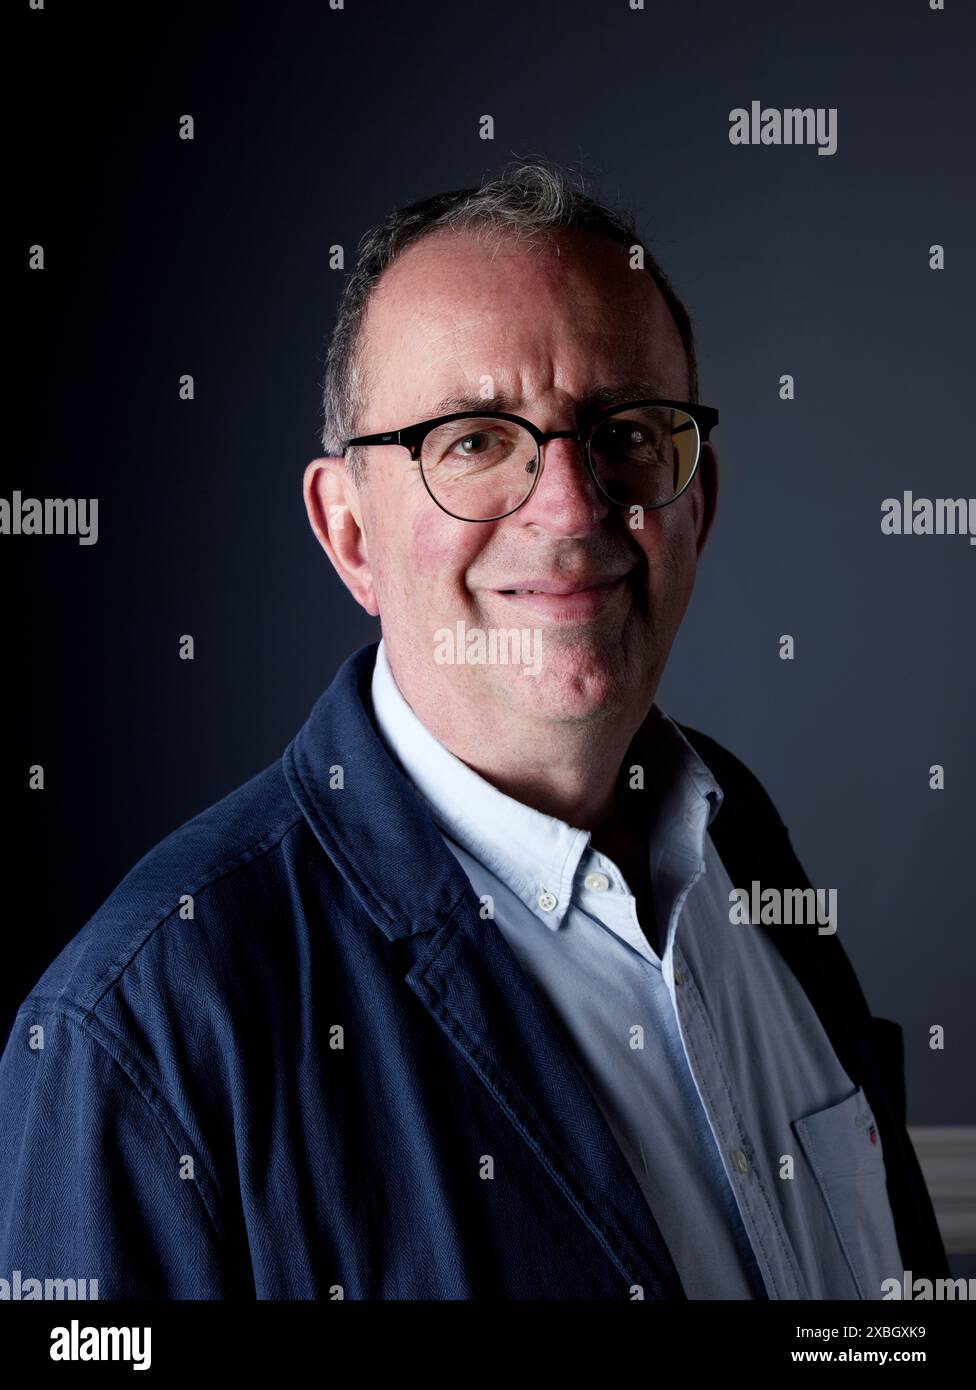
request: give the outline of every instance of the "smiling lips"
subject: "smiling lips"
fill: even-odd
[[[629,571],[621,575],[607,577],[595,576],[570,582],[563,580],[531,580],[527,584],[495,590],[500,596],[542,616],[573,621],[577,621],[595,616],[622,585]]]

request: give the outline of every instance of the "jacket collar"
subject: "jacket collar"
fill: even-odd
[[[448,852],[427,807],[386,748],[373,722],[370,689],[377,642],[353,652],[316,702],[306,722],[284,752],[283,764],[293,795],[327,853],[334,859],[367,911],[391,940],[433,931],[455,914],[471,886],[454,857]]]

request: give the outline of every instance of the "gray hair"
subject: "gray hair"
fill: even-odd
[[[326,361],[322,403],[324,427],[320,438],[326,455],[342,455],[345,440],[360,432],[359,421],[367,396],[363,325],[370,297],[382,274],[408,245],[441,228],[457,231],[477,227],[489,228],[531,241],[559,229],[583,229],[604,233],[627,248],[642,247],[645,267],[658,287],[678,327],[687,358],[691,402],[698,401],[698,377],[693,330],[688,312],[627,214],[615,212],[577,188],[557,165],[540,160],[516,164],[478,188],[465,188],[435,195],[391,212],[382,223],[367,231],[358,243],[356,267],[343,286]],[[365,446],[353,446],[346,455],[353,480],[361,483],[365,468]]]

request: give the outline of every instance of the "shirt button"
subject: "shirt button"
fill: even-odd
[[[545,911],[552,911],[557,905],[558,900],[554,894],[547,890],[543,890],[538,897],[538,906]]]
[[[747,1157],[741,1149],[736,1149],[732,1151],[732,1157],[738,1171],[743,1174],[747,1172],[749,1166]]]
[[[586,875],[584,881],[585,887],[595,892],[602,892],[607,890],[610,885],[609,879],[605,874],[597,872],[593,872]]]
[[[675,965],[673,971],[674,981],[676,986],[680,986],[684,981],[684,976],[679,967]]]

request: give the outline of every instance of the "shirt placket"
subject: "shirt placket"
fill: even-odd
[[[760,1162],[722,1059],[722,1054],[687,960],[674,944],[672,951],[672,972],[669,987],[688,1064],[764,1280],[771,1296],[778,1299],[806,1299],[810,1296]]]

